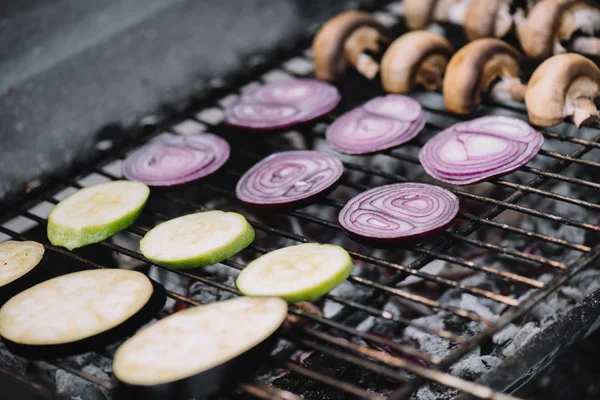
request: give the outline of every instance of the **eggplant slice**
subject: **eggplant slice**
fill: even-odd
[[[76,272],[48,280],[26,290],[7,301],[0,310],[0,336],[8,348],[15,353],[33,359],[40,359],[58,357],[79,353],[101,348],[123,337],[133,333],[157,314],[165,303],[166,293],[164,288],[140,272],[115,269],[77,271]]]
[[[44,253],[44,247],[39,243],[31,241],[7,241],[0,244],[0,306],[7,300],[16,294],[36,283],[39,283],[35,268],[42,260]]]
[[[247,377],[250,371],[254,371],[274,344],[274,334],[287,316],[287,303],[278,298],[263,298],[242,297],[234,299],[191,308],[169,316],[142,330],[128,340],[117,350],[113,363],[113,369],[117,382],[113,396],[114,400],[158,399],[183,400],[214,394],[225,388],[233,389],[235,383]]]

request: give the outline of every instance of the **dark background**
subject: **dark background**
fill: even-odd
[[[288,46],[309,30],[343,8],[356,6],[357,1],[345,0],[66,0],[2,0],[0,7],[0,204],[15,197],[32,181],[46,177],[91,153],[98,134],[126,135],[124,128],[148,114],[159,114],[183,107],[217,82],[210,79],[235,73],[251,57]],[[547,372],[530,384],[519,395],[532,399],[600,399],[600,331],[596,333],[559,358]]]

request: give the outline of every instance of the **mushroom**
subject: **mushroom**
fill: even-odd
[[[471,0],[405,0],[404,5],[405,23],[410,30],[417,30],[426,28],[430,24],[434,22],[449,22],[458,25],[463,25],[466,17],[468,7]]]
[[[600,31],[600,5],[592,1],[580,0],[543,0],[534,5],[526,19],[522,11],[518,11],[514,17],[518,37],[524,51],[529,57],[539,59],[548,57],[554,54],[564,53],[568,50],[575,52],[596,55],[600,55],[600,38],[593,37],[594,33]],[[582,37],[578,34],[588,35]],[[566,43],[567,49],[562,45]]]
[[[520,79],[521,72],[520,67],[521,56],[516,49],[499,39],[493,38],[482,38],[471,42],[462,48],[451,58],[447,68],[443,84],[443,94],[447,110],[457,114],[469,114],[475,111],[481,102],[483,93],[488,93],[492,100],[499,101],[512,100],[522,102],[524,97],[525,88]]]
[[[421,86],[430,91],[440,89],[442,85],[442,78],[449,59],[454,51],[453,47],[444,37],[432,32],[420,30],[404,34],[392,43],[384,55],[381,62],[381,78],[384,89],[389,93],[402,94],[408,93],[416,86]]]
[[[551,57],[542,63],[534,72],[527,86],[525,100],[530,121],[536,125],[546,127],[556,125],[569,116],[577,126],[595,124],[599,123],[599,115],[594,100],[600,92],[600,68],[592,61],[580,55],[573,53],[568,53]]]
[[[315,37],[312,47],[316,77],[323,80],[330,81],[343,73],[349,64],[356,66],[360,73],[371,79],[379,72],[379,64],[369,56],[365,51],[379,52],[381,43],[389,42],[388,29],[370,14],[359,11],[348,11],[339,14],[326,22],[321,28]]]
[[[500,38],[505,36],[511,30],[513,23],[513,18],[510,12],[511,0],[477,0],[470,3],[468,8],[464,25],[465,34],[470,41],[480,38],[487,37],[495,37]]]

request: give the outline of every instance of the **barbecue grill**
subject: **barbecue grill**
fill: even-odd
[[[281,245],[315,241],[340,244],[347,248],[359,268],[349,281],[317,303],[323,314],[303,306],[289,307],[293,322],[280,330],[278,346],[252,381],[231,389],[224,397],[254,397],[268,399],[332,398],[401,399],[443,399],[459,396],[487,399],[516,399],[510,395],[541,371],[561,350],[594,330],[600,323],[600,295],[593,283],[600,274],[582,271],[594,266],[600,256],[597,194],[600,186],[592,179],[599,169],[600,131],[590,128],[577,129],[568,123],[542,132],[547,143],[533,161],[513,174],[472,189],[450,188],[462,200],[458,223],[437,238],[400,250],[377,250],[355,244],[345,237],[337,222],[336,213],[352,195],[384,183],[427,180],[416,156],[419,148],[434,134],[460,119],[444,110],[441,94],[418,92],[410,95],[421,103],[429,117],[424,132],[405,146],[368,157],[344,156],[345,173],[339,189],[317,204],[289,212],[261,213],[245,208],[235,199],[235,182],[252,164],[274,152],[293,149],[325,149],[324,130],[338,115],[383,92],[379,84],[350,71],[336,84],[342,95],[342,104],[323,119],[277,135],[249,134],[223,124],[223,109],[240,91],[258,83],[311,75],[310,32],[292,48],[267,57],[215,88],[189,108],[166,119],[138,124],[133,139],[112,138],[98,142],[95,156],[30,189],[0,212],[0,231],[4,239],[37,240],[45,245],[48,260],[39,267],[49,277],[81,269],[123,267],[144,270],[166,286],[170,300],[162,315],[183,308],[239,295],[232,278],[253,258]],[[50,245],[45,237],[46,218],[51,207],[75,189],[99,182],[120,179],[120,163],[124,156],[139,146],[164,135],[184,135],[204,131],[225,137],[232,146],[232,159],[214,178],[173,189],[153,190],[147,206],[136,224],[117,236],[84,249],[69,251]],[[241,211],[258,233],[255,243],[236,257],[206,269],[182,271],[165,270],[141,256],[136,243],[155,223],[191,212],[216,208]],[[57,392],[75,397],[74,391],[42,377],[50,372],[87,391],[107,395],[111,388],[110,361],[114,347],[91,354],[30,364],[0,348],[6,360],[0,369],[0,377],[7,386],[36,398],[53,398]],[[397,4],[368,8],[398,34],[404,31]],[[477,115],[500,114],[526,119],[524,106],[509,103],[484,106]],[[462,39],[456,35],[452,39],[457,45]]]

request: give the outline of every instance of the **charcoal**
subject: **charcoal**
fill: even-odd
[[[540,331],[540,328],[535,325],[537,324],[530,322],[523,326],[519,332],[515,335],[513,339],[502,351],[502,356],[508,357],[516,353],[516,351],[524,345],[534,336]]]
[[[521,329],[522,328],[514,324],[510,324],[495,334],[493,336],[493,343],[497,345],[503,345],[511,340],[518,334]]]
[[[72,400],[106,400],[110,399],[108,392],[104,389],[88,381],[71,374],[63,370],[57,369],[55,377],[55,388],[57,393],[62,396]]]
[[[497,366],[501,363],[501,359],[494,356],[485,355],[483,356],[466,358],[453,365],[449,370],[451,374],[466,380],[474,381]]]
[[[20,375],[26,375],[27,366],[28,362],[23,358],[14,355],[6,349],[3,343],[0,342],[0,368],[6,369]]]
[[[443,357],[449,354],[454,347],[450,341],[410,326],[404,330],[404,339],[416,342],[420,350],[435,356]],[[434,329],[445,329],[446,327],[442,315],[431,315],[433,316],[422,317],[414,320],[415,322]]]
[[[450,400],[454,398],[459,391],[438,385],[429,384],[431,385],[426,385],[418,389],[416,393],[411,396],[410,400]]]
[[[600,288],[600,271],[596,270],[587,270],[575,276],[570,282],[570,284],[576,286],[580,290],[586,295],[590,294],[594,291]]]
[[[202,282],[194,282],[189,288],[189,296],[193,299],[203,304],[214,303],[212,302],[228,300],[237,296],[235,294],[209,285]],[[211,280],[216,281],[229,286],[235,287],[235,279],[231,276],[220,276],[216,278],[211,276]]]

